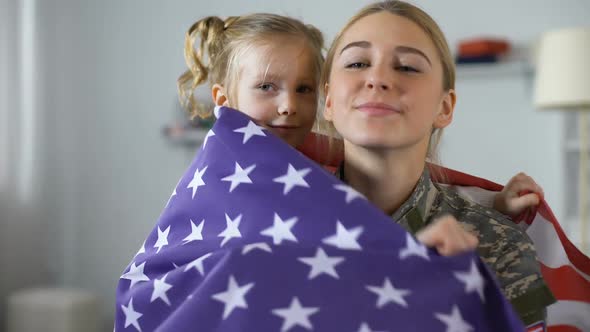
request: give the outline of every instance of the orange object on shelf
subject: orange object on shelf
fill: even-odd
[[[498,55],[507,53],[510,49],[510,42],[504,39],[484,38],[473,38],[475,39],[464,40],[459,43],[459,56],[464,57],[472,57],[488,55]]]

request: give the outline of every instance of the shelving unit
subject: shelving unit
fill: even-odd
[[[525,60],[508,60],[495,63],[481,63],[459,64],[456,65],[456,75],[458,80],[476,78],[486,78],[488,79],[496,77],[518,76],[529,77],[533,76],[534,70],[532,64]]]

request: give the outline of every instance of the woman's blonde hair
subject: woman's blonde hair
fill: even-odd
[[[443,75],[442,86],[445,92],[455,88],[455,68],[454,61],[444,34],[436,22],[425,12],[419,8],[413,5],[403,1],[384,1],[368,5],[362,9],[348,21],[344,27],[336,36],[327,54],[325,63],[320,80],[321,91],[323,91],[326,84],[329,83],[329,78],[332,67],[336,49],[339,45],[344,34],[351,26],[364,17],[384,11],[409,19],[421,28],[433,42],[440,58],[443,70]],[[442,129],[434,129],[431,135],[427,157],[431,161],[438,162],[437,150],[440,139],[442,135]],[[324,130],[332,132],[334,129],[326,128]],[[329,124],[323,123],[324,127]]]
[[[187,32],[185,39],[184,55],[188,70],[179,77],[178,84],[180,102],[187,110],[192,117],[199,116],[203,118],[210,116],[212,112],[210,108],[203,107],[198,103],[194,95],[195,88],[208,80],[210,84],[220,84],[226,88],[231,97],[239,77],[239,58],[253,45],[264,45],[269,38],[281,34],[303,38],[308,41],[311,50],[315,53],[317,78],[319,80],[320,75],[323,64],[323,37],[320,31],[312,25],[307,25],[296,19],[279,15],[263,13],[258,13],[237,17],[229,17],[224,20],[216,16],[206,17],[194,23]]]

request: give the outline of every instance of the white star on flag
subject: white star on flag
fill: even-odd
[[[234,309],[238,308],[242,308],[246,309],[248,308],[247,304],[245,300],[245,295],[251,290],[255,283],[249,283],[244,285],[240,287],[236,281],[233,275],[229,277],[228,287],[225,292],[214,294],[212,298],[223,303],[224,303],[224,308],[223,317],[224,321],[231,313]]]
[[[252,184],[252,180],[248,176],[250,172],[251,172],[255,169],[256,165],[252,165],[244,170],[236,161],[235,166],[235,173],[222,179],[222,181],[226,181],[231,182],[229,192],[232,192],[239,184],[244,183]]]
[[[159,253],[162,248],[163,247],[169,244],[167,238],[169,234],[171,226],[168,226],[165,231],[161,231],[160,227],[158,225],[158,237],[157,241],[154,246],[154,248],[158,248],[157,249],[156,253]]]
[[[406,240],[407,246],[401,250],[399,256],[401,260],[403,260],[411,256],[417,256],[422,257],[427,260],[430,260],[430,256],[429,258],[426,247],[416,242],[412,236],[408,233],[406,236]]]
[[[166,204],[166,208],[170,203],[170,201],[171,201],[173,197],[177,195],[177,189],[179,184],[182,179],[183,178],[180,178],[177,183],[175,187],[174,188],[173,192],[169,198]]]
[[[173,197],[177,195],[177,192],[176,187],[175,187],[173,192],[169,198],[166,204],[166,208],[168,206]]]
[[[142,245],[138,251],[135,256],[137,256],[146,252],[145,249],[145,239]]]
[[[251,137],[256,136],[266,136],[266,135],[263,130],[263,128],[257,125],[253,122],[249,121],[246,127],[239,128],[235,130],[234,131],[234,132],[243,133],[244,135],[243,140],[243,144],[247,143],[247,142]]]
[[[474,331],[473,327],[469,325],[466,321],[464,321],[458,307],[454,305],[450,314],[435,313],[435,317],[446,325],[446,332],[465,332]]]
[[[358,237],[362,234],[363,230],[363,226],[358,226],[349,230],[344,227],[338,219],[337,224],[336,234],[328,237],[322,240],[323,243],[331,245],[341,249],[356,250],[362,250],[362,248],[358,242]]]
[[[302,306],[297,297],[294,297],[291,302],[288,308],[281,309],[281,308],[272,310],[272,313],[283,318],[283,324],[280,332],[285,332],[289,330],[293,327],[300,326],[309,330],[314,329],[308,317],[318,312],[320,308],[314,307],[302,307]]]
[[[195,195],[197,191],[198,187],[206,185],[205,184],[205,183],[202,178],[203,178],[204,174],[208,167],[208,165],[201,170],[197,169],[195,170],[193,178],[187,187],[187,189],[192,188],[192,198],[194,199]]]
[[[195,226],[194,222],[190,218],[191,228],[191,232],[187,237],[183,239],[184,244],[190,243],[190,242],[198,240],[203,240],[202,233],[202,228],[203,230],[205,220],[203,219],[198,226]]]
[[[232,220],[227,214],[225,214],[226,222],[226,226],[225,230],[218,235],[218,237],[223,237],[223,239],[220,246],[222,247],[225,244],[232,238],[238,238],[242,237],[242,236],[239,230],[239,226],[241,221],[242,216],[241,214],[236,217],[236,218]]]
[[[204,139],[203,144],[203,148],[202,146],[203,150],[205,148],[209,138],[213,136],[215,136],[215,134],[213,130],[211,130],[213,129],[209,130]]]
[[[335,266],[341,263],[345,260],[343,257],[331,257],[327,256],[325,252],[322,248],[318,248],[314,257],[310,257],[298,258],[298,260],[310,266],[311,268],[308,279],[313,279],[317,276],[322,274],[326,274],[338,279],[340,279],[335,269]]]
[[[131,298],[127,306],[121,305],[122,310],[123,310],[125,317],[125,327],[126,329],[129,325],[133,325],[138,331],[142,331],[139,324],[138,319],[144,315],[140,313],[135,311],[133,307],[133,298]]]
[[[472,260],[469,272],[455,272],[454,274],[456,278],[465,283],[465,291],[468,293],[477,292],[482,302],[485,302],[485,297],[484,292],[485,282],[478,270],[476,263]]]
[[[246,245],[244,247],[242,251],[242,255],[244,255],[250,252],[251,251],[256,250],[256,249],[272,253],[272,249],[271,248],[267,243],[263,242],[258,242],[260,243],[254,243]]]
[[[274,245],[280,245],[283,240],[288,240],[293,242],[297,242],[297,239],[291,231],[291,228],[294,226],[298,219],[297,217],[293,217],[284,221],[282,219],[276,212],[274,215],[274,221],[272,226],[263,230],[260,234],[272,237]]]
[[[303,179],[310,171],[311,173],[311,168],[307,168],[299,170],[297,170],[290,164],[288,164],[288,169],[286,174],[277,178],[273,179],[273,182],[282,183],[284,184],[284,189],[283,194],[286,195],[295,187],[298,186],[309,188],[309,184]]]
[[[130,288],[132,288],[134,284],[140,282],[145,281],[149,281],[150,279],[144,274],[145,262],[138,266],[136,266],[135,262],[133,262],[128,272],[121,276],[121,279],[127,279],[131,281]]]
[[[197,269],[201,276],[205,275],[204,274],[204,270],[203,261],[212,255],[212,253],[207,253],[194,260],[188,264],[184,271],[185,272],[193,268]]]
[[[154,289],[151,296],[150,303],[154,302],[158,298],[165,302],[169,307],[170,305],[170,301],[166,293],[168,291],[172,288],[172,285],[166,283],[165,280],[167,276],[167,273],[166,275],[160,279],[154,279]]]
[[[378,331],[373,331],[370,327],[366,322],[362,322],[358,332],[376,332]]]
[[[357,191],[355,190],[351,187],[345,184],[336,184],[335,186],[334,184],[334,188],[345,193],[345,200],[347,204],[357,198],[364,198],[364,196]]]
[[[372,286],[365,287],[370,291],[378,295],[377,305],[376,303],[377,308],[381,308],[390,302],[395,303],[403,307],[409,307],[403,296],[408,296],[411,292],[405,289],[396,289],[391,283],[390,278],[385,278],[384,282],[382,287]]]

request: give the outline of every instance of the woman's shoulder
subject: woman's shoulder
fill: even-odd
[[[495,237],[504,238],[509,238],[514,241],[520,239],[525,242],[531,243],[530,239],[526,234],[524,229],[506,216],[495,210],[472,201],[462,196],[452,187],[438,185],[437,188],[440,192],[437,206],[435,208],[441,210],[431,212],[442,213],[447,212],[455,216],[460,222],[464,223],[471,224],[480,231],[487,230]]]
[[[522,318],[538,312],[555,301],[543,279],[533,242],[523,229],[517,224],[499,212],[471,201],[463,197],[451,187],[438,186],[440,193],[436,205],[434,213],[450,213],[469,231],[476,235],[479,239],[478,252],[483,260],[495,273],[507,298],[518,307],[517,310]]]

